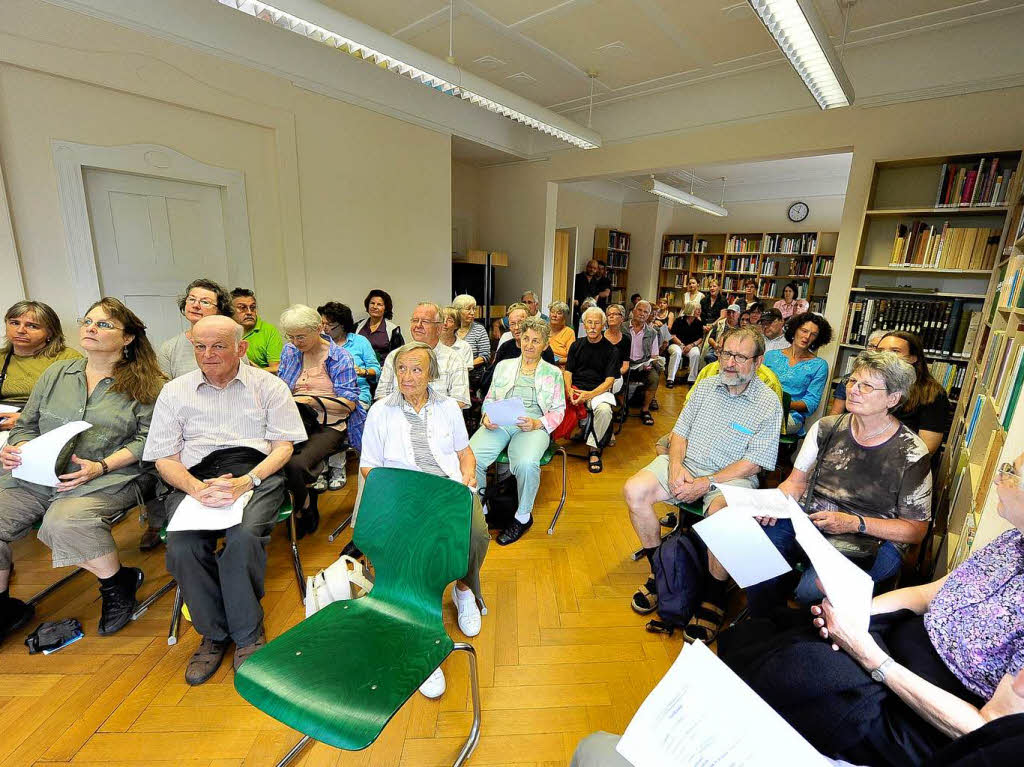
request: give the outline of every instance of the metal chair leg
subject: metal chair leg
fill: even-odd
[[[454,644],[453,650],[460,650],[468,653],[473,706],[473,721],[469,735],[452,767],[462,767],[478,745],[481,723],[481,707],[476,655],[474,647],[470,644],[458,642]]]
[[[293,559],[293,564],[298,585],[300,597],[300,601],[304,602],[306,594],[306,587],[304,574],[298,550],[295,518],[294,513],[289,518],[289,533]]]
[[[562,447],[558,447],[556,451],[562,455],[562,484],[561,499],[548,529],[547,534],[552,535],[557,522],[565,504],[567,495],[567,451]]]
[[[301,738],[284,757],[284,758],[277,763],[277,767],[284,767],[290,763],[313,739],[308,735]]]
[[[35,606],[45,598],[58,589],[75,578],[79,574],[85,572],[84,568],[79,567],[49,586],[45,588],[26,601],[27,605]]]
[[[353,515],[349,514],[334,530],[328,537],[328,542],[333,542],[341,533],[344,529],[350,525]]]
[[[180,620],[182,616],[183,598],[183,593],[179,584],[176,589],[167,641],[167,645],[175,645],[178,640],[178,636]]]
[[[152,605],[166,594],[177,585],[175,578],[171,578],[170,580],[139,604],[131,617],[133,621],[139,619]]]

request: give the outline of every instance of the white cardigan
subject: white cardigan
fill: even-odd
[[[411,428],[403,411],[404,399],[399,391],[377,402],[370,408],[364,426],[359,468],[386,467],[419,470],[416,464],[411,439]],[[461,408],[455,400],[428,389],[429,395],[425,405],[428,439],[434,459],[451,480],[462,483],[462,473],[457,452],[468,447],[469,443]]]

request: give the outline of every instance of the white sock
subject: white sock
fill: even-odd
[[[517,511],[515,515],[515,519],[522,524],[527,524],[531,518],[532,515],[531,512],[525,512]]]

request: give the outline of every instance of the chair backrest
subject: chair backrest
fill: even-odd
[[[367,596],[412,610],[428,610],[436,613],[439,621],[441,606],[440,595],[446,585],[466,574],[468,567],[473,498],[467,487],[450,479],[410,470],[390,468],[374,468],[367,475],[360,502],[358,521],[354,533],[355,544],[367,555],[374,567],[375,578],[373,588]]]

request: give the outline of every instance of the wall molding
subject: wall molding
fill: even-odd
[[[237,271],[244,284],[253,284],[252,255],[245,190],[244,176],[241,171],[209,165],[167,147],[148,144],[113,146],[97,146],[57,140],[52,140],[51,147],[56,175],[59,206],[64,229],[67,259],[73,282],[76,307],[79,316],[84,316],[89,306],[102,296],[90,217],[87,203],[84,169],[97,169],[207,185],[220,188],[224,220],[225,242],[228,264]]]

